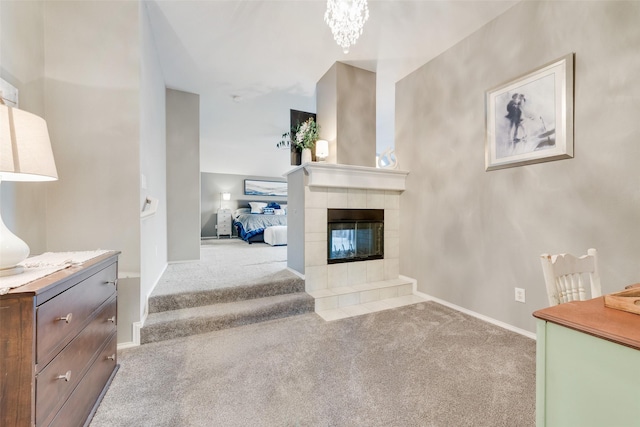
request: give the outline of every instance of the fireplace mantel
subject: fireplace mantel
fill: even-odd
[[[299,170],[303,169],[308,178],[307,185],[311,187],[346,188],[360,189],[404,191],[406,178],[409,172],[395,170],[356,166],[314,162],[312,163],[306,163],[291,170],[284,175],[286,176]]]

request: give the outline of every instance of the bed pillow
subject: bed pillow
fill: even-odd
[[[249,202],[250,208],[251,206],[251,211],[249,211],[253,214],[261,214],[263,213],[263,209],[267,206],[267,203],[259,202]]]
[[[285,213],[284,209],[274,209],[274,214],[277,215],[285,215]]]
[[[286,216],[287,212],[287,204],[280,204],[280,208],[284,213]]]
[[[240,208],[236,210],[235,211],[233,217],[236,218],[241,214],[248,214],[252,211],[251,210],[250,208]]]

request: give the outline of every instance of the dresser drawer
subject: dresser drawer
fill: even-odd
[[[46,426],[56,412],[63,404],[90,368],[98,350],[103,348],[104,344],[116,330],[115,316],[117,308],[115,296],[103,305],[98,314],[85,329],[46,366],[36,377],[36,396],[38,403],[36,410],[36,426]]]
[[[37,308],[36,364],[45,364],[53,355],[67,344],[83,328],[90,317],[101,304],[116,293],[117,264],[113,264],[102,270],[52,299],[46,302]]]
[[[114,372],[117,362],[116,357],[116,333],[114,333],[107,344],[102,350],[89,371],[84,377],[78,386],[64,405],[57,414],[50,425],[50,427],[70,427],[83,426],[92,412],[99,404],[99,398],[104,389],[108,386],[110,377]]]

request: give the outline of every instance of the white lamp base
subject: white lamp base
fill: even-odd
[[[2,220],[1,213],[0,214],[0,277],[23,273],[23,267],[16,265],[24,261],[28,256],[30,251],[27,244],[8,229]]]
[[[14,275],[23,273],[24,269],[22,266],[17,266],[13,267],[4,269],[0,269],[0,277],[2,277]]]

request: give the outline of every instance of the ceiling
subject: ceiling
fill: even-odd
[[[145,2],[167,87],[200,95],[201,171],[206,172],[270,176],[278,176],[290,169],[288,153],[275,149],[281,134],[289,128],[289,109],[315,112],[315,84],[334,63],[339,61],[377,73],[377,152],[393,145],[395,83],[513,6],[518,0],[501,1],[459,0],[369,1],[370,16],[358,41],[346,55],[336,43],[323,19],[327,2],[323,0],[264,1],[250,0],[218,1],[150,0]]]

